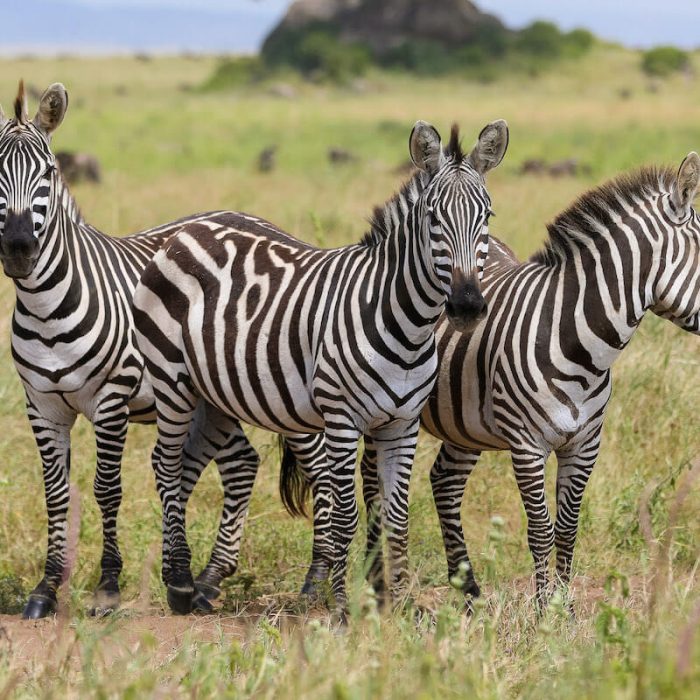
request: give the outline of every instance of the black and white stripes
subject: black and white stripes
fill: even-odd
[[[466,328],[485,312],[478,279],[485,251],[490,204],[482,175],[500,162],[508,142],[505,123],[495,122],[484,129],[474,150],[467,156],[460,151],[456,129],[445,152],[434,128],[420,121],[410,136],[411,155],[421,170],[394,199],[375,213],[372,229],[360,245],[324,251],[300,242],[259,218],[223,211],[203,223],[183,224],[146,268],[134,296],[134,315],[139,343],[153,381],[157,409],[158,441],[152,458],[164,510],[164,537],[170,541],[170,605],[180,613],[191,610],[193,588],[180,494],[183,444],[197,401],[202,398],[227,415],[299,439],[299,434],[325,431],[327,462],[334,476],[333,525],[335,552],[329,526],[316,537],[325,544],[326,567],[334,562],[333,586],[338,604],[343,605],[347,550],[358,520],[354,492],[354,467],[358,440],[363,433],[374,438],[387,506],[384,511],[392,553],[392,593],[399,595],[406,578],[407,488],[418,429],[418,416],[434,382],[436,367],[434,326],[444,307],[455,324]]]
[[[605,409],[611,393],[611,367],[649,309],[693,334],[700,332],[700,218],[691,206],[700,180],[700,158],[692,152],[677,171],[647,169],[631,176],[623,176],[584,195],[550,225],[546,248],[522,265],[494,238],[483,287],[489,308],[486,320],[471,334],[457,334],[443,319],[436,330],[440,362],[437,381],[422,415],[423,425],[444,443],[430,475],[446,548],[449,574],[453,576],[466,563],[465,593],[479,593],[468,559],[460,519],[460,506],[466,482],[482,450],[510,449],[516,478],[528,519],[528,542],[533,556],[539,600],[545,601],[548,588],[547,564],[552,549],[556,546],[557,577],[565,585],[569,580],[583,492],[598,455]],[[545,462],[552,451],[558,460],[556,518],[552,526],[545,496]],[[370,448],[363,463],[368,503],[376,503],[375,472]],[[377,549],[377,532],[371,529],[368,550]]]

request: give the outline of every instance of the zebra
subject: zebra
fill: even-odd
[[[69,502],[70,430],[80,412],[94,425],[97,453],[94,492],[102,514],[103,542],[101,576],[94,598],[93,613],[107,612],[119,606],[119,577],[122,561],[117,541],[116,519],[121,500],[120,466],[128,422],[154,422],[155,414],[152,388],[134,340],[131,301],[135,285],[147,263],[181,221],[124,238],[110,238],[85,222],[60,173],[50,146],[51,135],[63,120],[69,101],[64,85],[55,83],[43,93],[36,116],[30,121],[22,82],[14,106],[14,119],[7,119],[0,108],[0,260],[6,275],[14,280],[16,296],[11,343],[13,359],[25,390],[27,413],[41,457],[48,519],[48,545],[44,576],[30,594],[22,617],[41,618],[56,610],[56,592],[66,572],[66,519]],[[218,583],[236,569],[238,542],[259,459],[237,423],[210,406],[198,405],[186,446],[185,463],[189,469],[215,458],[224,484],[224,508],[219,534],[208,564],[198,577],[198,594],[195,605],[198,610],[212,609],[208,601],[219,593]],[[298,457],[311,470],[318,458],[301,440]],[[188,218],[190,222],[207,221],[207,213]],[[192,490],[185,485],[183,499]],[[324,517],[314,511],[315,520]]]
[[[433,385],[437,368],[433,327],[444,309],[454,327],[468,329],[486,314],[479,279],[487,252],[490,203],[483,176],[501,161],[508,144],[508,126],[501,120],[486,125],[469,155],[462,152],[456,125],[445,150],[436,128],[419,120],[410,134],[409,151],[418,171],[388,203],[375,211],[370,230],[359,244],[324,251],[302,242],[256,216],[230,212],[212,217],[208,222],[182,225],[148,264],[134,293],[134,316],[137,339],[152,381],[156,400],[158,439],[151,458],[163,507],[163,537],[169,541],[168,603],[175,613],[189,612],[194,591],[180,495],[183,472],[182,447],[196,402],[201,399],[234,418],[286,435],[325,433],[326,459],[318,470],[334,483],[332,521],[325,532],[334,546],[326,565],[332,569],[332,588],[338,608],[344,610],[347,550],[358,523],[354,490],[354,469],[359,437],[371,434],[377,447],[379,472],[385,487],[385,523],[390,532],[393,597],[398,600],[406,578],[407,487],[417,439],[419,413]]]
[[[551,592],[547,561],[556,546],[556,581],[565,592],[569,583],[583,493],[598,456],[605,411],[612,389],[611,366],[628,343],[648,310],[691,333],[700,334],[700,217],[692,206],[700,178],[700,157],[692,151],[677,170],[650,168],[619,177],[583,195],[549,225],[546,246],[522,265],[493,235],[482,287],[488,304],[487,318],[471,333],[458,333],[442,318],[436,330],[439,361],[438,377],[421,417],[423,428],[444,442],[429,474],[445,546],[449,579],[458,581],[468,600],[481,594],[467,553],[460,517],[460,508],[466,484],[482,450],[509,450],[528,523],[528,542],[534,563],[537,606],[545,606]],[[380,527],[372,516],[381,505],[377,481],[376,448],[368,441],[361,468],[369,522],[367,548],[369,577],[381,592],[383,585]],[[557,457],[556,518],[552,525],[545,497],[545,462],[552,451]]]

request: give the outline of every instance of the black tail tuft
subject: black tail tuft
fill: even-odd
[[[306,479],[299,468],[296,458],[281,434],[279,440],[281,463],[279,489],[282,502],[288,512],[294,517],[307,517],[305,502],[309,493],[309,487]]]

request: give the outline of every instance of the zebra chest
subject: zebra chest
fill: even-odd
[[[353,415],[357,427],[364,431],[381,428],[398,421],[416,421],[432,389],[437,372],[437,354],[432,340],[427,343],[423,351],[412,356],[407,353],[402,357],[399,348],[393,347],[389,353],[383,353],[371,345],[356,343],[354,338],[347,337],[344,343],[325,342],[314,372],[313,386],[317,404],[323,409],[326,399],[317,397],[332,396],[332,403],[343,403],[347,411]]]
[[[15,366],[26,388],[36,394],[61,394],[75,410],[90,416],[101,394],[109,390],[110,380],[118,375],[121,384],[124,379],[120,392],[129,393],[140,381],[142,369],[138,361],[139,356],[128,335],[117,328],[93,329],[88,333],[72,332],[57,333],[51,329],[29,331],[26,327],[15,327],[13,332],[11,345]]]

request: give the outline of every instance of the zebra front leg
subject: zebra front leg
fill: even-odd
[[[94,421],[96,443],[97,463],[94,484],[94,494],[102,515],[103,539],[103,552],[101,560],[101,578],[94,595],[94,603],[90,613],[94,615],[103,615],[117,609],[120,603],[119,576],[122,569],[122,560],[118,545],[117,534],[117,517],[122,498],[121,473],[121,461],[128,428],[128,412],[125,405],[117,414],[113,410],[102,415],[98,414]]]
[[[567,589],[570,580],[573,555],[577,533],[581,505],[583,494],[597,459],[600,446],[601,431],[600,426],[583,444],[578,445],[575,451],[558,451],[556,519],[554,529],[556,552],[556,565],[558,582]]]
[[[297,467],[303,476],[307,485],[311,487],[313,502],[313,523],[314,533],[313,538],[312,561],[301,590],[303,596],[315,597],[318,593],[318,584],[327,580],[334,558],[334,549],[331,518],[333,502],[333,493],[326,449],[325,437],[323,433],[315,434],[299,434],[286,436],[285,441],[289,454],[285,453],[283,460],[294,459]],[[280,489],[285,491],[284,500],[292,498],[294,489],[287,479],[281,478]],[[303,503],[295,503],[292,510],[303,512]],[[286,469],[294,469],[296,466],[289,464]],[[282,473],[286,472],[283,465]]]
[[[361,461],[362,491],[366,510],[367,526],[367,534],[365,564],[367,579],[377,596],[377,602],[382,607],[386,602],[386,589],[382,542],[381,513],[381,498],[377,471],[376,454],[376,449],[371,437],[365,435],[363,456]]]
[[[66,555],[67,515],[69,504],[70,442],[70,431],[75,419],[75,414],[67,415],[64,423],[59,424],[45,419],[39,415],[35,407],[28,401],[27,412],[40,454],[42,463],[45,497],[48,519],[48,543],[44,577],[30,594],[22,614],[23,619],[38,619],[55,612],[57,604],[57,590],[66,575]]]
[[[333,492],[332,531],[334,543],[334,559],[332,571],[332,591],[335,599],[336,609],[340,616],[341,620],[345,619],[347,604],[346,579],[349,549],[358,525],[358,512],[355,491],[355,465],[360,433],[355,427],[344,427],[334,423],[326,422],[326,451],[331,473],[331,483]],[[335,415],[330,420],[338,420]]]
[[[512,451],[512,459],[516,480],[527,517],[528,544],[534,561],[537,604],[540,611],[546,606],[549,597],[548,582],[548,562],[554,543],[554,531],[546,501],[545,484],[545,468],[546,456],[536,447],[527,447]]]
[[[460,588],[468,600],[481,596],[481,591],[475,579],[472,567],[467,551],[461,521],[461,506],[467,481],[477,462],[481,451],[464,448],[445,442],[441,447],[430,473],[433,496],[439,520],[446,553],[449,580],[453,586],[455,581],[459,581]]]
[[[373,442],[376,449],[376,459],[380,490],[382,498],[381,509],[381,520],[387,539],[389,558],[389,592],[392,603],[397,606],[407,595],[408,573],[408,509],[410,476],[416,451],[419,420],[409,423],[401,423],[381,432],[373,434]]]

